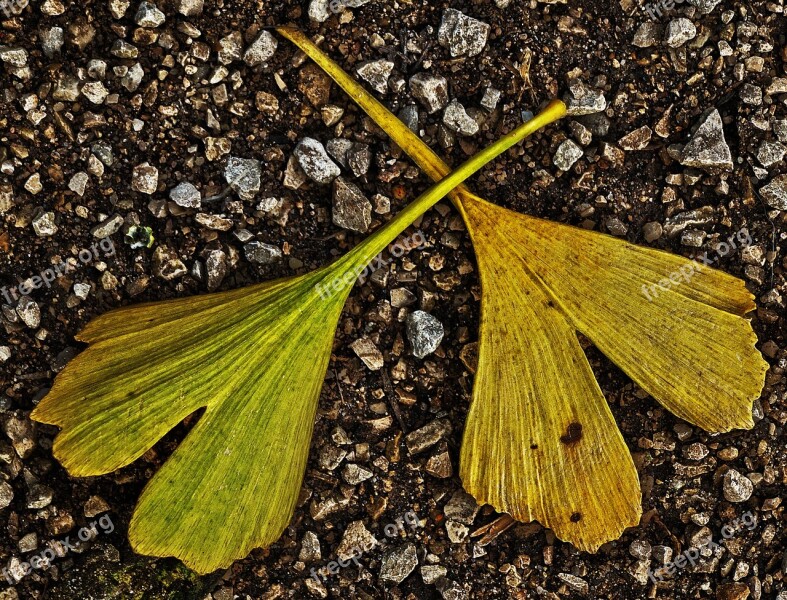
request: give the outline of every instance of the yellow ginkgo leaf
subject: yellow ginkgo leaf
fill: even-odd
[[[479,359],[461,453],[460,475],[469,493],[520,520],[538,520],[581,549],[593,551],[640,520],[640,494],[636,471],[577,341],[576,331],[583,333],[635,381],[675,414],[712,432],[752,426],[751,409],[762,388],[767,365],[755,347],[756,335],[743,315],[754,308],[753,299],[742,282],[716,269],[702,268],[682,257],[633,245],[616,238],[523,215],[492,205],[460,185],[449,195],[465,221],[475,249],[482,289]],[[290,27],[278,30],[321,66],[361,107],[432,179],[439,180],[450,168],[410,130],[300,32]]]
[[[478,169],[534,131],[563,115],[557,103],[483,150],[399,211],[389,222],[331,265],[307,274],[232,291],[118,309],[93,320],[76,338],[90,345],[59,374],[51,390],[30,415],[36,420],[62,428],[53,445],[54,456],[75,476],[99,475],[121,468],[140,457],[187,416],[205,409],[194,427],[144,489],[131,521],[128,538],[136,552],[157,556],[174,556],[199,573],[211,572],[247,555],[255,547],[267,546],[277,540],[292,517],[304,473],[317,404],[341,310],[358,274],[418,217]]]

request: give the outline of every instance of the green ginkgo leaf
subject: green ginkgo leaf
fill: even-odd
[[[539,115],[479,153],[399,212],[392,220],[336,262],[304,276],[274,281],[238,290],[118,309],[93,320],[76,338],[90,345],[57,376],[51,391],[32,412],[32,419],[61,427],[52,452],[74,477],[108,473],[136,460],[186,417],[204,408],[204,414],[144,490],[132,518],[129,536],[135,551],[154,556],[174,556],[199,573],[207,573],[246,556],[251,549],[275,542],[291,519],[304,474],[317,405],[341,309],[359,273],[421,214],[482,166],[526,136],[565,114],[563,104],[556,100]]]
[[[575,333],[582,332],[640,386],[677,415],[711,432],[753,427],[752,402],[760,395],[768,365],[755,347],[756,336],[744,315],[754,308],[753,298],[741,281],[718,270],[697,267],[685,258],[633,245],[613,237],[519,214],[483,200],[461,185],[449,195],[463,217],[474,246],[482,289],[478,363],[461,451],[460,474],[465,488],[480,501],[523,521],[537,520],[582,550],[594,551],[640,521],[641,493],[636,469]],[[409,129],[300,31],[283,26],[277,30],[313,59],[435,181],[449,172],[449,167]]]

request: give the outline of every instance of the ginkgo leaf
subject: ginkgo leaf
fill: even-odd
[[[290,522],[303,478],[317,404],[341,310],[359,272],[420,215],[478,169],[534,131],[561,115],[548,109],[477,154],[411,203],[388,223],[333,264],[303,276],[275,281],[227,292],[119,309],[95,319],[76,337],[90,345],[58,375],[52,388],[31,414],[35,420],[62,428],[53,445],[54,456],[75,476],[100,475],[123,467],[141,456],[187,416],[205,409],[196,424],[144,490],[130,522],[129,537],[136,552],[157,556],[174,556],[199,573],[211,572],[247,555],[253,548],[272,544]]]
[[[712,432],[752,426],[751,409],[762,388],[767,365],[755,347],[756,335],[743,315],[754,308],[753,299],[741,280],[678,256],[638,246],[605,235],[523,215],[492,205],[460,185],[449,196],[464,218],[475,249],[482,289],[478,364],[461,452],[460,475],[466,489],[478,499],[521,520],[538,520],[581,549],[593,551],[640,520],[640,494],[636,471],[575,337],[581,331],[638,384],[676,415]],[[389,136],[433,179],[440,179],[450,168],[409,129],[298,30],[279,27],[279,32],[292,41],[330,75]]]
[[[572,327],[549,291],[527,273],[520,256],[506,239],[511,233],[502,227],[479,227],[473,239],[483,288],[478,362],[472,401],[465,428],[460,460],[462,481],[481,504],[487,503],[521,521],[537,520],[581,549],[594,549],[609,538],[618,537],[626,526],[637,524],[641,515],[639,481],[633,461]]]

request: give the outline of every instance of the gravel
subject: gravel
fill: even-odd
[[[682,152],[680,161],[682,165],[699,168],[711,172],[719,170],[728,170],[732,168],[732,158],[730,149],[725,139],[721,116],[717,109],[712,109],[701,122]]]
[[[334,163],[328,155],[322,143],[313,138],[306,137],[299,142],[295,149],[294,155],[303,171],[311,180],[324,185],[330,183],[342,173],[339,166]]]
[[[86,3],[40,0],[4,21],[0,46],[0,280],[0,381],[0,478],[14,497],[0,513],[2,568],[23,575],[22,562],[110,510],[116,531],[24,577],[7,595],[20,598],[380,598],[664,598],[745,597],[760,600],[785,597],[784,537],[785,313],[784,229],[787,210],[787,97],[782,8],[778,2],[736,4],[690,0],[651,20],[647,2],[358,2],[285,1],[255,5],[152,0],[139,26],[140,0]],[[279,541],[236,562],[228,572],[199,577],[173,561],[135,555],[125,534],[140,490],[200,416],[190,416],[152,450],[119,472],[85,479],[70,478],[51,453],[56,427],[29,422],[29,412],[81,346],[74,337],[93,318],[117,307],[233,289],[305,273],[330,263],[387,222],[429,185],[429,179],[322,72],[268,26],[293,22],[377,96],[449,164],[455,166],[532,115],[550,97],[566,97],[572,115],[507,152],[472,178],[470,185],[491,202],[538,218],[616,235],[627,242],[666,251],[687,262],[712,257],[713,266],[744,280],[756,306],[748,315],[770,368],[762,397],[753,402],[754,428],[711,435],[671,414],[629,381],[596,347],[579,338],[641,475],[643,521],[593,554],[580,552],[537,523],[515,523],[462,493],[460,447],[477,365],[480,286],[475,253],[459,215],[446,199],[427,212],[402,237],[423,234],[422,247],[382,253],[385,265],[354,285],[341,319],[315,419],[313,441],[296,513]],[[352,526],[380,541],[320,584],[309,573],[336,560]],[[339,177],[363,196],[354,212],[366,234],[335,223],[332,191],[325,186]],[[438,317],[444,332],[431,354],[417,359],[407,320],[417,310]],[[685,550],[709,538],[722,546],[655,586],[647,572],[681,557]],[[329,160],[324,184],[304,173],[295,149],[306,138],[320,141]],[[384,556],[412,543],[418,565],[398,583],[381,577]],[[61,262],[76,268],[22,299],[10,297],[14,286]],[[115,249],[83,264],[78,251],[100,245],[109,235]],[[757,521],[722,540],[723,527],[748,513]],[[417,514],[420,526],[385,531],[409,510]],[[188,189],[181,206],[170,194],[184,182],[200,192]],[[738,246],[722,257],[717,248],[732,237]],[[449,106],[470,120],[443,121]],[[40,238],[35,226],[49,227],[50,216],[57,230]],[[135,169],[147,164],[151,172],[135,184]],[[752,240],[747,246],[734,236],[745,228]]]
[[[417,358],[421,359],[432,353],[437,349],[445,334],[443,325],[436,317],[424,311],[418,310],[407,316],[407,336],[412,346],[413,355]]]

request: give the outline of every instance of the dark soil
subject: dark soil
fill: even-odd
[[[325,584],[330,598],[718,598],[787,599],[787,528],[783,502],[787,488],[785,352],[785,213],[765,203],[758,189],[786,169],[783,159],[763,169],[756,155],[762,141],[776,141],[775,121],[787,119],[787,93],[767,91],[774,78],[785,77],[787,21],[783,2],[722,2],[705,16],[685,2],[676,11],[696,24],[701,42],[675,51],[660,43],[639,49],[631,41],[648,16],[635,0],[607,3],[585,0],[561,4],[514,1],[504,9],[491,0],[436,2],[376,0],[319,24],[308,19],[308,2],[207,2],[201,15],[187,18],[177,12],[177,3],[157,4],[167,17],[152,42],[134,24],[137,2],[116,20],[106,0],[68,3],[62,15],[42,14],[42,0],[34,0],[19,16],[0,22],[0,45],[27,49],[29,78],[0,65],[0,186],[13,189],[13,206],[0,210],[0,286],[12,286],[95,243],[91,229],[110,215],[122,215],[124,226],[112,236],[117,254],[82,267],[31,295],[41,310],[40,326],[27,327],[4,300],[0,341],[12,354],[0,367],[0,478],[12,485],[13,501],[0,512],[0,567],[25,558],[19,540],[34,532],[39,550],[88,524],[97,505],[109,511],[115,527],[80,553],[71,553],[0,593],[0,599],[31,598],[259,599],[320,597],[308,572],[330,561],[349,524],[360,519],[378,540],[385,540],[384,526],[413,510],[424,525],[371,552]],[[282,186],[283,172],[298,140],[308,135],[324,142],[338,136],[369,144],[374,157],[368,174],[351,180],[369,196],[385,194],[394,214],[430,183],[335,85],[328,102],[345,110],[339,124],[328,127],[307,94],[318,83],[301,84],[306,63],[283,38],[268,65],[252,68],[237,59],[222,82],[211,84],[220,39],[237,30],[248,46],[261,26],[291,23],[322,39],[321,47],[350,72],[363,60],[389,58],[402,81],[424,69],[448,78],[451,96],[476,111],[482,130],[441,149],[440,114],[419,113],[425,141],[455,164],[520,123],[522,113],[566,92],[571,77],[604,91],[608,128],[589,116],[576,119],[594,133],[578,161],[565,173],[552,164],[560,142],[580,135],[568,118],[503,155],[472,180],[472,187],[496,203],[532,215],[622,236],[628,240],[692,257],[746,227],[757,254],[729,253],[716,266],[745,280],[758,302],[752,321],[770,369],[752,430],[710,435],[669,414],[591,346],[587,353],[641,474],[644,516],[641,524],[593,555],[579,552],[536,524],[516,524],[482,547],[476,537],[457,544],[447,537],[443,508],[462,487],[455,468],[473,377],[459,353],[477,339],[480,292],[471,244],[454,209],[445,200],[416,224],[430,244],[390,263],[387,280],[355,287],[342,318],[322,396],[300,506],[280,541],[218,573],[200,578],[175,561],[135,556],[125,535],[140,490],[182,438],[193,418],[131,466],[105,477],[72,480],[50,454],[55,428],[31,424],[27,415],[79,347],[73,336],[92,318],[120,305],[205,293],[208,284],[192,268],[220,248],[229,260],[219,291],[300,273],[326,263],[363,237],[331,223],[331,188],[308,182],[295,191]],[[170,188],[190,180],[207,198],[225,189],[224,166],[229,155],[263,162],[261,191],[251,203],[232,194],[200,209],[232,219],[231,231],[210,230],[194,220],[195,210],[166,205]],[[711,175],[681,165],[670,145],[685,144],[705,111],[719,109],[735,169]],[[404,286],[446,327],[439,350],[421,361],[412,357],[398,309],[390,310],[389,291]],[[443,10],[449,6],[492,25],[488,41],[480,56],[453,59],[436,40]],[[395,587],[378,578],[382,554],[407,540],[416,544],[420,565],[438,564],[447,570],[439,585],[425,583],[419,568]],[[646,576],[669,546],[675,557],[691,545],[704,525],[724,550],[654,586]],[[118,98],[95,105],[86,98],[56,100],[52,93],[62,73],[93,81],[86,70],[92,59],[106,61],[105,87]],[[687,246],[681,234],[646,241],[646,226],[704,206],[714,207],[700,247]],[[343,447],[375,475],[353,487],[318,462],[321,451],[340,442],[338,428],[352,441]],[[417,456],[408,454],[402,436],[442,416],[453,428],[445,440]],[[115,162],[99,177],[92,173],[83,197],[68,188],[74,173],[88,171],[91,148],[99,140],[111,146]],[[234,232],[240,228],[283,250],[283,260],[265,266],[248,261]],[[613,161],[605,148],[644,124],[656,131],[646,147]],[[733,468],[755,484],[751,498],[738,504],[725,500],[721,478]],[[362,335],[370,336],[386,358],[383,371],[369,371],[348,345]],[[174,251],[189,272],[169,281],[158,274],[152,256],[159,245]],[[157,192],[151,195],[132,191],[132,168],[147,161],[159,169]],[[123,238],[132,226],[150,227],[155,240],[152,248],[132,248]],[[137,90],[126,90],[115,69],[140,62],[145,74]],[[51,58],[42,53],[41,32],[62,27],[66,43]],[[317,534],[323,557],[307,564],[298,558],[305,532]],[[723,525],[750,512],[757,523],[721,543]],[[451,476],[440,478],[424,470],[428,460],[445,452],[451,457]],[[207,137],[231,140],[230,154],[211,161],[205,157]],[[31,224],[41,212],[54,212],[55,235],[40,237]],[[413,102],[406,85],[382,98],[394,112]],[[139,48],[138,59],[117,58],[110,50],[120,37]],[[477,107],[489,84],[503,93],[491,115]],[[255,208],[267,196],[284,199],[282,213],[273,216]],[[272,114],[257,109],[256,93],[275,95],[280,108]],[[472,532],[500,516],[485,506],[469,527]],[[33,93],[46,114],[37,124],[25,105]],[[317,509],[326,498],[338,499],[338,510],[322,518]],[[763,91],[759,106],[743,100],[747,84]],[[24,185],[37,172],[44,188],[34,195]],[[192,56],[197,41],[211,49],[206,62]],[[402,360],[405,378],[392,384],[390,373]],[[86,299],[73,294],[74,283],[91,284]],[[33,502],[44,485],[52,501]],[[720,58],[721,40],[735,51]],[[373,228],[391,216],[374,214]],[[456,249],[442,242],[447,236],[459,240]],[[435,256],[446,263],[439,272],[433,270]],[[708,452],[693,460],[699,444]]]

